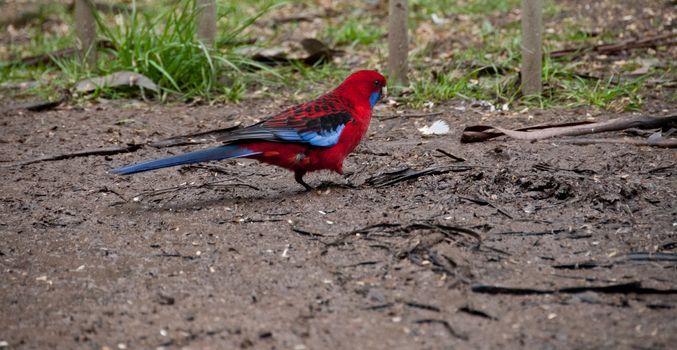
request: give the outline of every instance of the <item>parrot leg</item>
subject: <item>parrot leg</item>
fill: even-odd
[[[305,191],[309,191],[313,190],[313,187],[309,185],[305,182],[303,180],[303,176],[304,176],[306,172],[304,171],[296,170],[295,173],[295,178],[296,182],[302,185],[307,190]]]

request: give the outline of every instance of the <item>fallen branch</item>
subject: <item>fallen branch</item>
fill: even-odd
[[[515,139],[534,141],[559,136],[574,136],[613,131],[617,131],[632,128],[650,129],[659,128],[672,128],[677,127],[677,113],[664,117],[640,116],[636,117],[612,119],[608,121],[592,123],[588,122],[572,123],[529,127],[515,130],[506,129],[499,127],[479,125],[471,126],[464,129],[461,139],[461,143],[468,143],[485,141],[497,137],[505,135]]]
[[[7,106],[0,109],[0,113],[16,110],[27,110],[35,112],[40,112],[53,109],[57,107],[71,98],[70,92],[67,90],[63,90],[57,100],[48,100],[34,101],[16,104]]]
[[[570,269],[570,270],[599,268],[610,268],[617,264],[636,263],[662,263],[677,264],[677,253],[649,252],[633,252],[618,257],[610,261],[597,261],[591,260],[579,262],[568,263],[553,265],[552,267],[556,269]]]
[[[333,49],[317,39],[309,38],[305,38],[300,43],[307,53],[306,57],[288,57],[288,53],[286,49],[278,48],[263,49],[254,47],[243,48],[237,51],[244,56],[249,56],[251,60],[264,64],[273,66],[280,65],[289,65],[302,64],[312,66],[319,63],[324,63],[331,62],[334,57],[343,55],[346,51]],[[227,44],[224,41],[221,45]]]
[[[582,138],[578,139],[563,139],[556,141],[576,145],[605,144],[628,144],[633,145],[657,147],[664,148],[677,148],[677,139],[663,139],[654,141],[650,140],[643,139],[637,140],[638,139],[618,138],[600,138],[596,139],[590,138]]]
[[[549,57],[556,58],[572,55],[577,56],[587,52],[596,52],[602,54],[606,54],[633,49],[663,46],[672,46],[677,45],[677,41],[668,40],[677,37],[677,33],[665,33],[665,34],[629,40],[621,42],[574,48],[570,48],[551,52]]]
[[[187,135],[173,137],[158,141],[141,144],[128,144],[127,146],[92,149],[88,149],[74,152],[42,157],[10,164],[3,167],[21,166],[40,162],[64,160],[78,157],[97,156],[104,156],[122,153],[134,152],[147,146],[156,148],[160,148],[216,142],[220,136],[239,127],[237,124],[235,126]]]
[[[672,174],[671,173],[673,172],[674,168],[677,168],[677,163],[672,163],[672,164],[665,166],[661,166],[654,168],[651,169],[642,173],[646,174],[652,174],[663,173],[663,172]]]
[[[471,290],[476,293],[517,295],[536,295],[560,293],[565,294],[571,294],[587,292],[589,291],[608,294],[627,294],[631,293],[642,294],[677,294],[677,289],[659,289],[647,287],[642,287],[640,280],[626,283],[605,285],[597,286],[583,286],[567,287],[552,289],[544,289],[524,287],[511,287],[488,285],[476,285],[471,287]]]
[[[27,66],[45,65],[50,64],[55,64],[53,59],[62,59],[77,56],[81,51],[77,48],[65,48],[48,53],[22,58],[13,64],[19,64]],[[114,47],[113,42],[106,40],[98,40],[96,44],[98,49],[113,49]]]
[[[461,138],[461,142],[464,143],[480,142],[505,135],[504,134],[496,130],[492,126],[480,125],[475,125],[464,128]],[[581,121],[577,122],[557,124],[544,124],[515,129],[517,131],[525,131],[547,129],[551,128],[587,125],[595,123],[591,121]]]

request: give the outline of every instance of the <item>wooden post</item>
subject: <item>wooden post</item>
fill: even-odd
[[[408,65],[408,40],[407,21],[408,17],[407,0],[389,0],[388,48],[389,50],[388,57],[388,64],[389,80],[393,82],[397,85],[408,85],[408,79],[407,75]]]
[[[522,65],[521,69],[522,87],[522,91],[523,95],[539,95],[542,90],[542,83],[541,79],[542,75],[542,0],[522,0]]]
[[[96,23],[93,12],[93,7],[90,0],[75,0],[75,22],[77,35],[80,43],[81,56],[82,62],[88,64],[90,69],[96,69],[97,56],[96,47]]]
[[[197,6],[198,36],[206,45],[211,45],[215,42],[216,32],[217,13],[216,0],[197,0]]]

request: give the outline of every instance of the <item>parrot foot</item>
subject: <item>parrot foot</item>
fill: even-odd
[[[312,191],[314,188],[306,183],[307,182],[303,181],[303,176],[304,176],[306,172],[304,171],[295,171],[295,178],[296,182],[300,184],[304,187],[306,191]]]

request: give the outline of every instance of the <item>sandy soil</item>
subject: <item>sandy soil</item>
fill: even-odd
[[[514,127],[544,122],[581,120],[588,112],[601,121],[612,116],[584,110],[493,113],[460,102],[441,107],[442,116],[374,120],[368,138],[346,162],[347,178],[328,173],[312,174],[306,178],[313,185],[329,182],[313,192],[303,192],[289,172],[245,160],[222,162],[206,168],[169,169],[122,178],[108,173],[113,167],[201,147],[143,148],[133,153],[84,157],[12,167],[6,164],[42,156],[151,140],[245,123],[272,112],[275,107],[253,103],[234,106],[198,107],[124,106],[66,107],[43,113],[8,111],[0,117],[0,174],[4,179],[0,185],[0,341],[11,348],[111,349],[168,348],[213,349],[236,348],[289,349],[351,348],[356,349],[525,348],[668,349],[677,343],[677,206],[676,151],[625,145],[573,146],[551,141],[529,143],[501,139],[466,145],[458,143],[462,127],[480,122]],[[369,177],[403,168],[422,169],[436,165],[448,171],[381,187],[372,186]],[[447,135],[424,139],[416,129],[436,119],[446,120],[453,130]],[[646,107],[646,113],[663,116],[675,106]],[[148,191],[181,186],[178,190],[149,196]],[[436,149],[464,158],[466,162],[456,162]],[[218,182],[221,186],[190,186]]]

